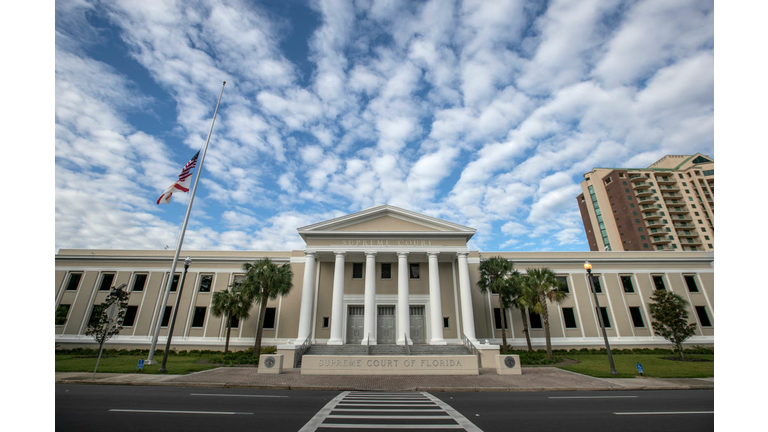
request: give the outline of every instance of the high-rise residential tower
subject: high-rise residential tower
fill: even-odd
[[[647,251],[652,250],[675,251],[714,251],[714,160],[709,157],[698,153],[693,155],[668,155],[646,168],[596,168],[585,174],[581,186],[583,192],[577,198],[591,251]]]

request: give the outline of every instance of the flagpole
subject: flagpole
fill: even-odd
[[[191,193],[184,220],[182,226],[176,249],[164,295],[163,306],[167,304],[171,288],[182,246],[184,237],[196,191],[202,171],[204,160],[212,133],[218,109],[226,82],[224,81],[222,87],[216,106],[213,117],[212,122],[202,155],[200,159],[198,170]],[[162,313],[160,313],[157,320],[154,335],[146,364],[157,364],[154,360],[154,352],[158,341],[161,325],[162,317]],[[165,311],[164,307],[160,310]]]

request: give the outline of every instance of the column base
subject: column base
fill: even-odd
[[[330,339],[329,341],[328,339],[327,345],[342,345],[344,344],[342,340],[340,339]]]
[[[405,339],[400,339],[396,341],[397,346],[398,345],[405,345],[406,343]],[[408,341],[408,345],[413,345],[413,341],[409,339]]]
[[[447,341],[443,339],[432,339],[429,343],[429,345],[447,345]]]

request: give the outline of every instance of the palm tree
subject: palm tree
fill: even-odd
[[[490,292],[499,295],[499,301],[503,317],[506,317],[506,312],[512,304],[513,284],[514,272],[514,267],[513,262],[499,256],[496,256],[482,262],[479,268],[480,274],[480,278],[477,284],[482,293]],[[501,326],[503,349],[507,350],[507,343],[505,327],[502,322]]]
[[[242,288],[250,300],[251,303],[255,301],[260,303],[260,310],[257,330],[253,354],[255,357],[260,355],[264,319],[266,314],[267,304],[268,300],[287,295],[293,287],[292,281],[293,275],[290,265],[285,265],[279,266],[267,258],[257,261],[252,264],[246,263],[242,266],[245,272],[245,276],[242,283]]]
[[[217,317],[224,316],[227,324],[227,329],[225,347],[225,353],[227,353],[230,340],[231,327],[233,319],[243,320],[248,318],[250,314],[249,312],[252,302],[248,295],[244,292],[239,284],[233,284],[227,290],[215,292],[212,297],[211,312]]]
[[[568,296],[563,289],[562,284],[557,278],[554,272],[547,268],[535,269],[528,269],[525,280],[527,285],[532,292],[536,294],[539,308],[542,318],[545,332],[547,355],[548,360],[553,360],[551,344],[548,307],[547,306],[547,301],[551,301],[559,303]]]
[[[540,309],[536,294],[532,292],[529,286],[526,282],[526,275],[515,271],[513,275],[512,284],[512,306],[517,307],[520,311],[523,324],[523,332],[526,338],[527,347],[529,352],[533,352],[530,336],[530,332],[528,318],[528,311],[539,313]]]

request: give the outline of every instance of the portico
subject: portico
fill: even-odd
[[[303,285],[297,344],[310,337],[314,343],[321,343],[323,333],[328,332],[327,345],[339,345],[353,343],[368,345],[393,343],[400,345],[419,343],[434,345],[447,345],[444,329],[450,329],[458,343],[465,337],[475,341],[474,321],[466,242],[474,235],[474,229],[389,206],[379,206],[372,209],[297,229],[306,243]],[[326,317],[322,309],[326,310],[330,300],[330,314]],[[461,332],[457,326],[460,319],[462,325]]]

